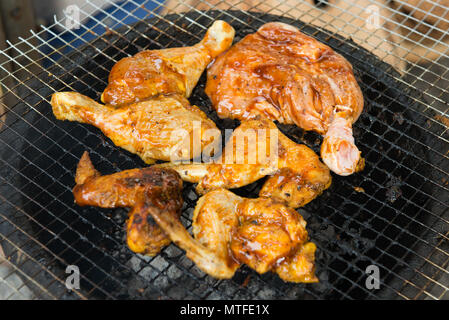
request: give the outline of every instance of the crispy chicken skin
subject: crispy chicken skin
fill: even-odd
[[[318,282],[314,272],[314,259],[315,245],[309,242],[304,220],[295,210],[268,198],[249,199],[240,197],[224,189],[219,189],[209,193],[199,199],[193,215],[193,230],[194,238],[192,238],[179,221],[171,216],[164,216],[157,212],[150,211],[154,218],[175,243],[185,250],[188,257],[193,260],[200,269],[214,277],[224,279],[232,277],[240,265],[244,263],[258,272],[263,273],[270,271],[278,272],[283,280],[293,282]]]
[[[190,159],[200,155],[203,147],[210,144],[213,139],[205,136],[205,131],[209,129],[218,130],[215,125],[198,107],[190,105],[186,98],[177,94],[157,96],[144,101],[117,108],[101,104],[81,94],[74,92],[59,92],[52,95],[51,103],[55,117],[60,120],[76,121],[93,125],[100,129],[114,144],[130,152],[138,155],[147,163],[154,163],[154,159],[167,161],[174,160]],[[191,147],[193,139],[200,142],[196,148]]]
[[[212,24],[202,41],[192,47],[172,48],[139,52],[133,57],[122,59],[113,67],[109,76],[109,83],[102,95],[102,101],[107,105],[102,105],[87,97],[75,92],[59,92],[52,96],[51,105],[57,119],[75,121],[91,124],[99,128],[118,146],[138,155],[147,163],[153,163],[157,160],[169,161],[190,159],[199,156],[203,147],[209,143],[209,139],[204,139],[204,131],[217,128],[198,107],[190,105],[187,99],[207,65],[218,55],[231,46],[235,31],[230,25],[220,19]],[[199,129],[200,137],[194,136],[195,126],[200,123]],[[195,148],[196,141],[200,141],[200,148]]]
[[[229,189],[238,188],[249,184],[269,175],[259,194],[262,197],[268,197],[284,203],[293,208],[301,207],[320,195],[331,183],[331,177],[329,169],[321,162],[313,150],[304,145],[296,144],[278,130],[275,124],[270,120],[264,118],[243,121],[235,131],[226,145],[220,159],[214,163],[178,164],[174,163],[157,165],[163,167],[171,168],[177,171],[183,180],[194,183],[198,183],[197,193],[204,194],[211,190],[222,188]],[[237,154],[244,155],[244,161],[239,160]],[[265,157],[259,157],[265,151]]]
[[[188,98],[202,73],[209,63],[218,55],[230,47],[234,37],[234,29],[224,21],[218,20],[210,27],[202,41],[191,47],[172,48],[157,50],[142,51],[131,57],[123,58],[113,66],[108,79],[108,85],[102,95],[102,102],[114,106],[141,101],[146,98],[162,93],[177,93]]]
[[[127,224],[127,244],[132,251],[152,256],[158,253],[162,248],[170,243],[170,238],[154,222],[148,213],[149,209],[158,210],[164,215],[170,216],[174,219],[179,219],[181,209],[183,201],[181,195],[182,181],[177,173],[173,170],[158,168],[148,168],[128,170],[109,175],[101,176],[92,164],[87,152],[85,152],[78,165],[75,179],[76,185],[73,190],[75,201],[79,206],[95,206],[103,208],[114,208],[121,207],[130,208]]]
[[[219,237],[210,240],[215,243],[209,248],[206,243],[201,242],[204,240],[198,240],[192,237],[182,224],[179,219],[172,217],[174,216],[165,215],[158,211],[150,210],[149,212],[153,218],[169,237],[172,241],[182,249],[186,251],[186,256],[190,259],[203,271],[214,278],[223,279],[228,279],[233,277],[240,264],[230,256],[226,241],[229,239],[229,234],[221,233],[226,230],[226,225],[222,226],[221,221],[222,215],[217,214],[211,223],[219,229]],[[233,207],[232,196],[226,198],[229,205]],[[202,202],[200,197],[194,212],[196,212]],[[229,218],[234,219],[231,212]],[[226,214],[223,210],[221,213]],[[216,233],[212,233],[213,237]]]
[[[321,152],[322,159],[332,171],[340,175],[349,175],[358,169],[357,165],[360,159],[360,153],[355,145],[352,135],[352,125],[358,118],[363,108],[363,96],[354,76],[351,64],[343,57],[324,44],[300,32],[297,28],[283,23],[274,22],[263,25],[256,33],[248,35],[223,54],[219,56],[208,70],[206,92],[220,117],[226,118],[247,119],[262,115],[270,119],[289,124],[295,124],[306,130],[313,130],[325,136]]]

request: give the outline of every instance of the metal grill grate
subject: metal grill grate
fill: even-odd
[[[325,19],[326,8],[318,8],[312,4],[275,0],[270,2],[242,1],[199,2],[194,7],[188,3],[147,1],[144,5],[131,1],[105,9],[88,0],[80,10],[82,18],[93,6],[101,13],[100,17],[85,17],[91,20],[78,31],[65,28],[65,19],[55,21],[53,25],[9,45],[9,50],[0,53],[0,83],[4,83],[2,100],[5,111],[0,113],[0,242],[9,261],[1,263],[8,271],[0,274],[0,285],[10,285],[11,297],[28,297],[30,289],[35,297],[55,299],[124,298],[208,298],[287,298],[373,298],[436,299],[449,298],[449,151],[448,112],[449,55],[439,48],[440,59],[432,61],[421,53],[421,60],[411,60],[406,46],[395,48],[391,40],[383,37],[384,26],[369,35],[378,41],[363,37],[366,32],[351,11],[344,11],[352,1],[327,2],[334,15]],[[72,189],[75,167],[83,151],[88,150],[100,171],[107,173],[144,166],[139,158],[116,147],[95,128],[71,122],[55,121],[48,102],[53,91],[74,90],[96,99],[105,87],[109,69],[120,59],[144,49],[191,45],[197,42],[214,19],[222,19],[231,23],[237,31],[237,41],[266,22],[280,20],[294,25],[340,52],[352,63],[366,100],[366,108],[354,129],[356,141],[368,163],[363,173],[343,178],[335,177],[332,187],[319,198],[299,211],[307,221],[311,239],[318,244],[317,267],[320,283],[312,285],[285,284],[275,275],[259,275],[243,267],[231,281],[215,280],[199,271],[176,246],[170,245],[153,259],[134,254],[125,246],[124,235],[125,211],[78,207],[73,202]],[[235,126],[235,122],[218,119],[204,93],[204,74],[190,100],[201,107],[221,128]],[[293,140],[305,142],[317,151],[320,136],[289,126],[280,127]],[[188,228],[197,198],[192,185],[187,185],[184,191],[183,222]],[[379,266],[381,273],[381,290],[368,290],[365,286],[365,267],[372,264]],[[81,272],[81,290],[68,291],[65,286],[66,265],[77,265]],[[425,45],[426,34],[415,44],[431,52],[446,44],[442,40],[432,46]],[[236,191],[245,196],[256,196],[260,182]],[[367,2],[386,10],[387,6],[378,1],[356,1],[354,6],[362,10]],[[387,30],[400,37],[399,25],[393,17],[384,19],[395,27]],[[402,74],[361,47],[368,48],[401,70]],[[21,281],[7,281],[18,274]],[[64,33],[55,32],[55,27],[64,28]],[[124,18],[115,18],[122,11]]]

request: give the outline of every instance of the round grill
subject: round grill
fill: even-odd
[[[151,19],[111,32],[63,56],[35,78],[21,82],[17,88],[21,101],[9,109],[5,125],[0,130],[0,150],[2,165],[0,169],[0,234],[6,254],[38,297],[50,298],[251,299],[273,299],[412,298],[438,283],[438,269],[444,270],[448,263],[448,196],[447,179],[449,170],[447,132],[441,123],[429,120],[429,110],[419,101],[420,93],[406,85],[394,69],[351,41],[294,20],[269,14],[234,11],[208,11],[206,15],[196,12]],[[72,192],[76,166],[83,152],[88,150],[98,170],[104,174],[144,166],[140,158],[115,146],[94,127],[77,123],[57,121],[52,114],[49,102],[52,92],[66,90],[77,91],[97,100],[106,84],[109,71],[116,61],[141,50],[191,45],[198,41],[213,21],[210,17],[227,21],[236,29],[236,42],[266,22],[280,21],[296,26],[303,32],[329,45],[351,62],[365,98],[365,109],[354,127],[355,141],[367,163],[363,172],[346,177],[333,176],[332,186],[311,203],[298,210],[306,220],[311,240],[318,245],[316,260],[319,284],[286,284],[274,274],[261,275],[243,266],[232,280],[216,280],[204,274],[173,243],[155,257],[145,257],[133,253],[126,247],[124,224],[128,213],[121,209],[110,210],[88,207],[82,208],[74,204]],[[200,107],[222,129],[236,127],[236,122],[218,118],[203,90],[206,78],[204,74],[189,100]],[[319,153],[320,135],[291,126],[279,125],[280,129],[294,141],[306,144]],[[198,198],[193,185],[186,183],[183,194],[185,201],[182,218],[185,227],[190,227],[192,213]],[[77,265],[81,273],[81,289],[69,292],[64,285],[67,265]],[[380,290],[370,290],[364,285],[368,275],[364,272],[370,264],[380,268]],[[263,181],[234,191],[245,197],[256,197]]]

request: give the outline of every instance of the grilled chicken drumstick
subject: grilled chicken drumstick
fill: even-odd
[[[293,208],[301,207],[315,198],[331,185],[331,176],[329,170],[319,159],[315,152],[306,146],[297,144],[280,132],[271,120],[264,118],[243,121],[239,127],[235,130],[226,145],[220,158],[214,163],[204,163],[182,164],[171,163],[156,165],[162,167],[175,169],[184,180],[193,183],[198,183],[197,192],[203,194],[211,190],[221,188],[229,189],[242,187],[258,180],[268,175],[269,177],[258,194],[262,197],[268,197],[284,203]]]
[[[170,48],[159,50],[149,50],[140,52],[132,57],[123,58],[113,66],[108,79],[109,83],[102,95],[102,102],[115,106],[140,101],[146,98],[162,93],[177,93],[184,96],[189,97],[198,80],[206,67],[214,58],[231,46],[235,31],[228,23],[218,20],[211,25],[202,41],[191,47]]]
[[[123,207],[130,208],[129,217],[127,224],[127,244],[132,251],[152,256],[158,253],[162,248],[170,243],[170,238],[152,221],[152,217],[148,214],[149,210],[157,210],[163,215],[178,220],[183,202],[181,194],[182,181],[177,173],[172,170],[152,167],[140,169],[134,169],[103,176],[94,168],[87,152],[85,152],[79,162],[75,176],[76,185],[73,190],[75,201],[79,206],[96,206],[104,208],[112,208]]]
[[[231,278],[242,262],[262,274],[271,271],[276,272],[283,280],[293,282],[318,282],[314,272],[314,255],[316,248],[315,244],[309,242],[304,220],[295,210],[273,200],[265,198],[253,199],[242,198],[224,189],[219,189],[211,192],[200,198],[195,209],[193,217],[193,233],[195,238],[192,238],[176,217],[165,215],[156,210],[149,210],[154,219],[176,244],[186,251],[187,257],[194,261],[199,268],[211,276],[222,279]]]
[[[51,102],[56,119],[82,122],[91,124],[99,128],[118,146],[138,155],[147,163],[152,163],[157,160],[189,159],[200,155],[202,147],[210,142],[203,140],[204,130],[217,128],[196,106],[191,106],[187,99],[205,68],[216,56],[230,47],[234,36],[234,29],[226,22],[218,20],[208,30],[203,40],[192,47],[172,48],[160,50],[143,51],[132,57],[122,59],[112,68],[109,78],[109,84],[102,95],[102,101],[107,105],[102,105],[87,97],[74,92],[61,92],[53,94]],[[192,135],[194,126],[200,122],[200,148],[190,148],[191,140],[198,139]]]
[[[211,143],[212,139],[205,137],[205,131],[209,129],[218,130],[215,125],[198,107],[190,105],[186,98],[177,94],[169,95],[162,95],[148,99],[144,101],[117,108],[100,104],[85,96],[75,92],[60,92],[53,94],[51,102],[53,112],[57,119],[62,120],[76,121],[93,125],[102,130],[105,135],[111,139],[114,144],[140,156],[147,163],[154,163],[155,159],[168,161],[194,158],[200,155],[203,147]],[[190,148],[192,139],[197,139],[199,148]]]
[[[248,35],[226,52],[218,57],[208,71],[206,91],[220,117],[243,120],[260,115],[288,124],[295,124],[306,130],[313,130],[325,136],[321,150],[321,156],[325,164],[334,172],[340,175],[348,175],[360,169],[363,163],[352,135],[352,125],[358,118],[363,108],[363,96],[355,78],[351,64],[343,57],[326,45],[300,32],[297,28],[283,23],[274,22],[263,25],[256,33]]]

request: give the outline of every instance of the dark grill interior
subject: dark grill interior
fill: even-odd
[[[7,109],[6,122],[0,129],[0,238],[6,254],[39,298],[123,298],[178,299],[193,298],[262,299],[423,298],[444,295],[447,299],[449,283],[440,282],[440,277],[448,273],[449,255],[448,130],[441,122],[432,120],[437,114],[422,103],[421,93],[410,88],[393,68],[348,40],[294,20],[268,14],[209,11],[167,16],[163,19],[153,18],[108,34],[63,56],[55,62],[57,52],[47,57],[48,69],[41,69],[37,76],[23,81],[17,87],[21,101]],[[198,41],[213,20],[208,17],[229,21],[236,30],[236,41],[268,21],[281,21],[297,26],[304,32],[331,46],[351,62],[365,98],[365,109],[354,128],[356,142],[366,160],[364,172],[347,177],[333,176],[333,184],[323,195],[299,210],[308,223],[309,235],[319,248],[316,256],[319,285],[286,284],[274,274],[259,275],[244,266],[231,281],[216,280],[205,275],[173,244],[153,258],[136,255],[126,247],[124,225],[127,211],[77,207],[73,202],[74,171],[82,153],[88,150],[96,167],[104,174],[144,166],[140,158],[116,147],[95,128],[77,123],[57,121],[52,114],[49,101],[54,91],[74,90],[98,100],[113,64],[121,58],[144,49],[191,45]],[[204,91],[205,79],[204,74],[189,100],[203,109],[222,129],[236,127],[236,122],[217,118]],[[280,129],[296,142],[302,141],[318,152],[321,138],[316,134],[283,124]],[[70,293],[64,286],[66,265],[76,264],[81,270],[81,289]],[[188,228],[197,198],[193,185],[185,184],[183,222]],[[365,268],[372,263],[380,268],[381,290],[367,290]],[[253,185],[234,191],[243,196],[256,197],[262,180]]]

